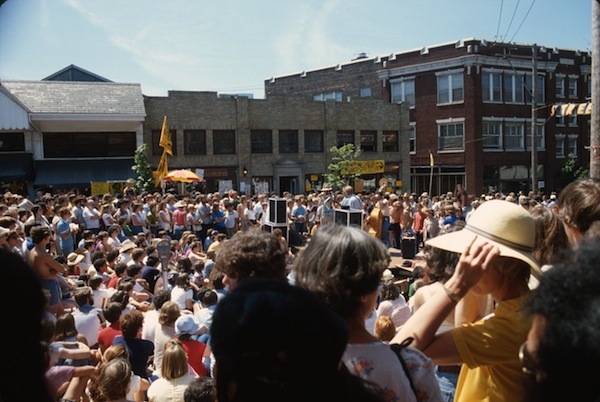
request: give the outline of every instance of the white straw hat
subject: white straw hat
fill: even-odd
[[[473,212],[464,228],[460,231],[444,234],[426,241],[427,245],[462,254],[476,236],[482,237],[499,248],[501,256],[515,258],[523,261],[530,265],[532,274],[539,278],[542,272],[533,257],[533,250],[535,242],[535,223],[533,218],[527,210],[513,203],[501,200],[491,200],[483,203]]]

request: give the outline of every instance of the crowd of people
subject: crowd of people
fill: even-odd
[[[11,316],[29,341],[40,344],[28,351],[27,369],[34,383],[44,385],[34,399],[61,401],[307,401],[510,401],[599,400],[600,390],[588,369],[600,356],[596,285],[600,281],[599,250],[594,241],[600,232],[600,180],[582,179],[547,197],[530,194],[470,194],[461,186],[439,196],[384,192],[357,194],[350,185],[336,191],[328,187],[306,194],[190,193],[183,195],[127,191],[117,195],[38,194],[35,200],[6,192],[0,200],[0,260],[12,285],[27,290],[29,314]],[[389,256],[406,238],[414,239],[415,258],[409,287],[401,286]],[[14,372],[6,362],[0,364],[0,400],[23,399],[25,390],[16,388]],[[269,226],[269,198],[283,199],[286,206],[286,228]],[[349,209],[362,214],[362,226],[335,224],[334,210]],[[158,245],[166,240],[171,247],[167,259],[158,254]],[[3,356],[16,356],[8,345],[13,333],[3,343]]]

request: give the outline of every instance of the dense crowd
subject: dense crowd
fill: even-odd
[[[6,191],[0,200],[0,265],[34,274],[9,285],[40,293],[43,315],[19,315],[15,320],[33,320],[22,327],[39,333],[43,400],[86,401],[273,401],[277,400],[494,401],[557,400],[568,397],[592,402],[600,392],[585,370],[573,367],[576,358],[597,364],[600,353],[597,321],[590,321],[584,341],[564,338],[574,330],[584,331],[582,311],[595,320],[597,301],[591,289],[600,276],[595,240],[600,226],[600,182],[593,179],[575,181],[559,194],[470,194],[461,185],[442,195],[391,192],[355,193],[350,185],[335,191],[328,187],[306,194],[185,193],[135,192],[129,185],[122,194],[79,195],[74,192],[36,195],[34,200]],[[390,258],[392,249],[403,249],[407,239],[414,250],[409,282],[399,281]],[[568,282],[586,304],[573,300],[557,305],[548,292],[559,292],[557,282],[573,275],[586,276],[586,280]],[[285,226],[269,223],[269,199],[286,203]],[[11,375],[3,362],[2,401],[16,395],[29,400],[25,389],[11,390]],[[361,214],[362,226],[335,224],[335,210],[350,210]],[[162,259],[157,246],[166,240],[170,246],[169,257]],[[574,381],[568,391],[558,386],[564,377]],[[25,365],[35,378],[35,363]]]

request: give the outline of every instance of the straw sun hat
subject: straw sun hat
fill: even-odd
[[[532,275],[539,278],[542,272],[532,256],[535,240],[535,223],[533,218],[527,210],[513,203],[500,200],[491,200],[483,203],[472,213],[464,229],[439,236],[427,241],[427,245],[458,253],[462,253],[473,240],[477,236],[498,247],[502,256],[519,259],[530,265]]]

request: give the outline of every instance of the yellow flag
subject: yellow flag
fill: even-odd
[[[156,171],[152,172],[155,179],[155,187],[158,188],[161,181],[168,173],[167,159],[167,155],[166,150],[165,150],[162,155],[158,166]]]
[[[167,118],[165,115],[164,119],[161,132],[159,144],[164,150],[164,152],[169,154],[169,155],[173,156],[172,147],[172,142],[169,129],[168,128],[167,122]]]
[[[434,158],[432,153],[430,152],[432,151],[429,151],[430,161],[430,166],[433,167],[434,165]]]

